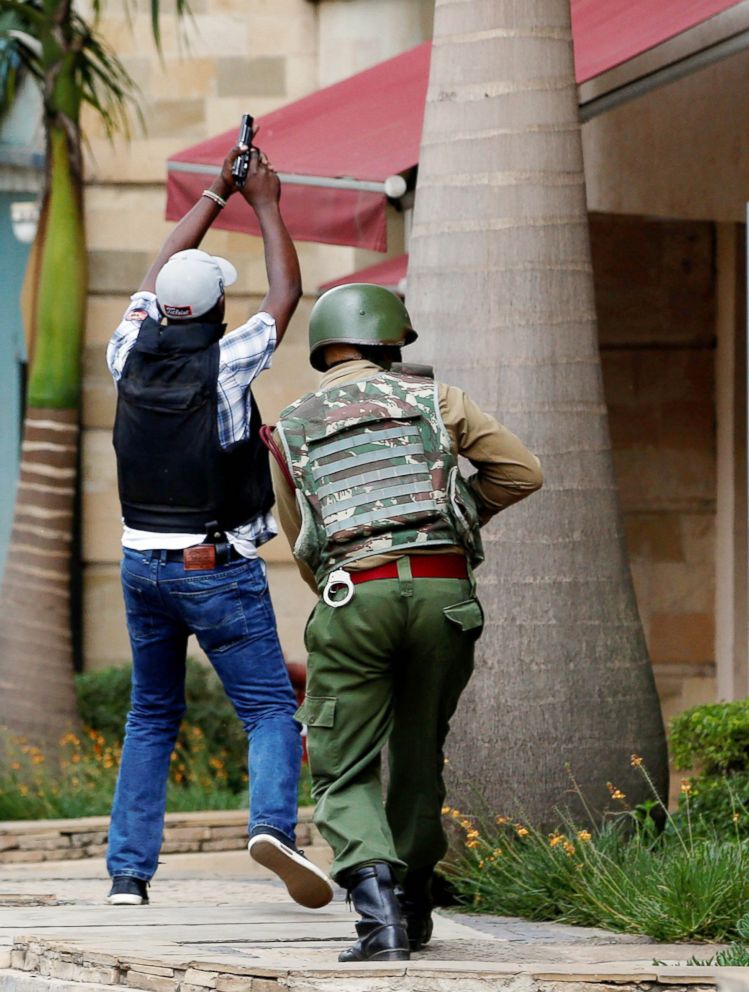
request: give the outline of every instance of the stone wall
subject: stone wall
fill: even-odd
[[[666,715],[699,701],[713,700],[715,648],[714,607],[716,464],[714,361],[715,357],[715,228],[709,223],[647,220],[595,214],[590,218],[602,362],[617,477],[625,516],[627,538],[638,603]]]
[[[104,857],[110,817],[84,817],[78,819],[0,822],[0,865]],[[243,810],[172,813],[166,815],[161,854],[202,853],[243,850],[247,844],[247,812]],[[329,858],[329,849],[312,822],[312,808],[300,808],[296,835],[297,845]]]

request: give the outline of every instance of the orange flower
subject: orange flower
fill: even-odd
[[[614,786],[611,782],[606,782],[608,788],[612,798],[616,800],[622,800],[626,798],[626,796],[621,790]]]

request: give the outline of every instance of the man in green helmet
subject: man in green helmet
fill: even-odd
[[[272,468],[279,518],[305,581],[322,596],[307,623],[308,674],[307,697],[296,717],[307,725],[316,823],[335,853],[332,876],[347,889],[360,916],[357,942],[339,956],[342,961],[403,960],[431,939],[431,874],[448,847],[442,825],[444,744],[451,717],[472,671],[474,647],[484,624],[471,570],[483,559],[480,529],[493,515],[536,491],[543,481],[538,459],[514,436],[455,387],[433,382],[430,368],[400,365],[400,349],[417,338],[403,302],[387,289],[367,284],[348,284],[328,291],[315,303],[310,320],[310,361],[323,375],[319,390],[303,397],[282,412],[275,435],[278,447]],[[385,807],[382,802],[379,755],[387,742],[390,773]],[[465,480],[456,465],[460,453],[477,471]]]

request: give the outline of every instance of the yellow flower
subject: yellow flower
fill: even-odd
[[[460,818],[462,814],[457,809],[453,809],[450,814],[455,820],[460,819]]]
[[[467,841],[466,846],[467,847],[472,849],[478,846],[479,843],[478,840],[473,839]]]
[[[501,856],[503,852],[501,848],[495,848],[492,853],[493,858],[497,858]]]
[[[518,836],[522,838],[522,837],[527,836],[529,832],[527,828],[521,825],[515,825],[516,832]]]
[[[565,852],[568,856],[572,856],[575,852],[575,848],[574,844],[570,841],[565,841],[563,848]]]
[[[442,806],[441,811],[442,815],[447,815],[451,813],[452,811],[451,807],[447,806]]]
[[[636,754],[632,754],[630,759],[630,763],[632,767],[640,767],[643,763],[643,758]]]
[[[510,822],[509,821],[509,817],[505,816],[497,816],[496,819],[496,823],[499,825],[505,825]]]
[[[485,866],[485,862],[483,859],[479,861],[478,865],[479,869],[483,869]]]
[[[621,790],[614,786],[611,782],[606,782],[608,788],[612,798],[617,800],[621,800],[626,798],[626,796]]]
[[[472,827],[472,823],[467,819],[464,818],[460,820],[460,826],[464,829],[469,831]]]
[[[467,839],[472,840],[476,839],[480,836],[479,831],[474,828],[467,832]]]
[[[566,838],[564,834],[555,833],[549,836],[549,843],[551,847],[555,847],[564,842]]]
[[[682,779],[680,787],[680,791],[684,794],[688,796],[692,791],[692,786],[688,779]]]
[[[586,830],[582,830],[578,832],[578,838],[581,842],[586,843],[591,842],[592,836],[590,832]]]
[[[734,824],[738,822],[740,818],[740,814],[738,812],[734,812],[732,816],[732,820]]]

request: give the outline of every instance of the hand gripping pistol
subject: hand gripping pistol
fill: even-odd
[[[250,157],[252,147],[252,143],[254,119],[249,113],[242,116],[238,139],[238,144],[246,145],[247,151],[240,154],[235,160],[232,167],[232,175],[235,185],[239,188],[243,187],[245,183],[249,169]]]

